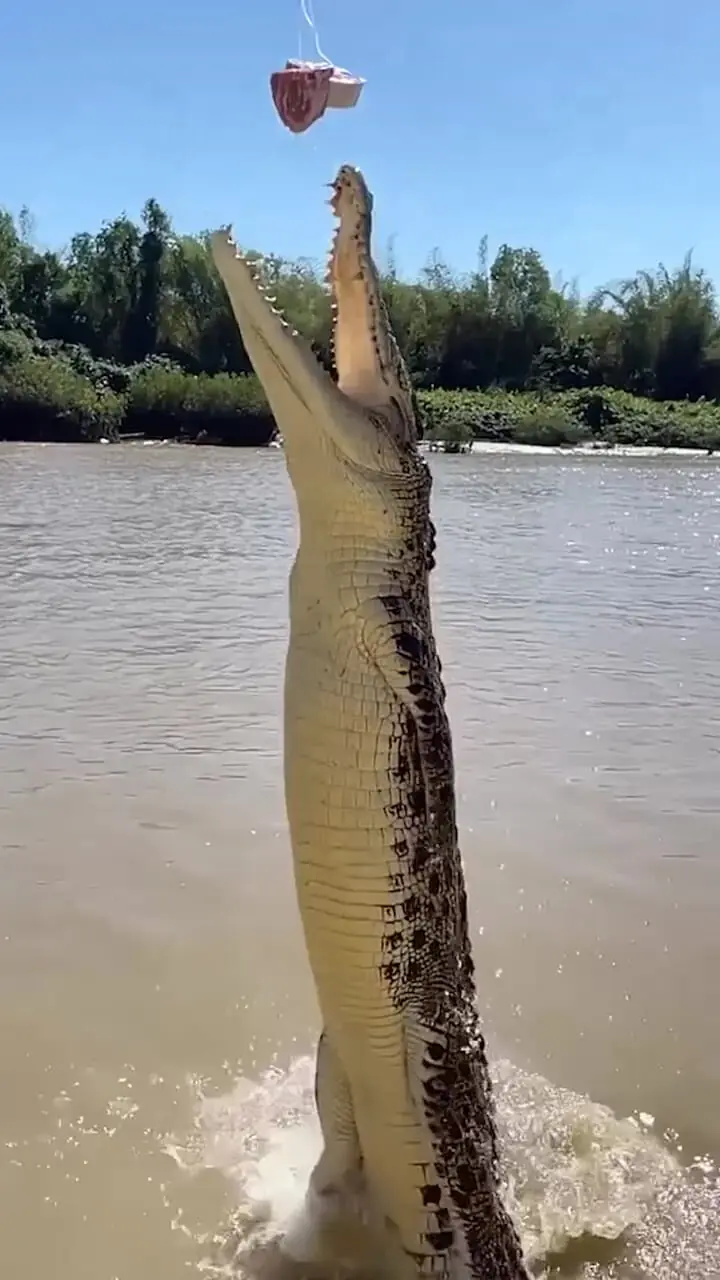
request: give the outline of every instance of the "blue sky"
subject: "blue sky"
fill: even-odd
[[[487,232],[492,252],[502,242],[540,248],[550,269],[586,289],[662,260],[674,266],[687,249],[720,280],[720,0],[361,0],[315,0],[315,18],[328,56],[368,78],[361,105],[353,112],[330,112],[302,137],[286,132],[273,112],[268,74],[298,52],[300,0],[171,0],[0,0],[0,203],[16,212],[26,202],[35,216],[37,240],[54,247],[124,210],[136,216],[146,196],[154,195],[170,211],[178,228],[188,232],[231,220],[244,245],[294,256],[323,256],[332,225],[322,186],[345,160],[362,166],[375,195],[377,246],[392,236],[401,272],[413,274],[436,245],[457,269],[472,268],[481,236]],[[305,27],[305,56],[312,52]]]

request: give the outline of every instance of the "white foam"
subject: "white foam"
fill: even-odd
[[[501,1061],[494,1069],[501,1140],[508,1178],[507,1199],[519,1225],[528,1257],[540,1268],[545,1255],[563,1251],[573,1240],[614,1241],[626,1236],[636,1245],[635,1271],[623,1270],[622,1262],[589,1263],[577,1273],[589,1277],[634,1275],[652,1280],[705,1280],[720,1275],[720,1244],[715,1223],[720,1220],[717,1175],[711,1164],[699,1162],[692,1174],[682,1169],[669,1148],[648,1131],[647,1118],[620,1120],[608,1109]],[[296,1060],[287,1072],[269,1071],[257,1081],[240,1078],[229,1093],[214,1099],[197,1090],[194,1132],[167,1148],[185,1170],[218,1169],[234,1184],[237,1208],[221,1251],[225,1261],[209,1260],[214,1275],[254,1276],[283,1274],[278,1269],[278,1239],[290,1228],[293,1257],[311,1257],[324,1227],[306,1193],[309,1175],[321,1146],[314,1106],[313,1061],[305,1056]],[[232,1265],[227,1271],[228,1240],[232,1235]]]

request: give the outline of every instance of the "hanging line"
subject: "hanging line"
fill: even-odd
[[[312,5],[312,0],[300,0],[302,14],[313,34],[316,52],[319,59],[325,65],[332,66],[331,60],[325,55],[320,45],[318,34],[314,19],[314,15]]]

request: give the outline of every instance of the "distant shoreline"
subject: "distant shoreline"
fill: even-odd
[[[420,453],[459,457],[474,454],[515,455],[595,459],[644,459],[669,457],[720,462],[720,451],[689,447],[642,445],[619,445],[599,441],[570,445],[531,444],[482,440],[473,442],[461,449],[444,447],[444,442],[432,440],[420,442]],[[221,441],[208,440],[200,442],[175,438],[141,438],[137,436],[126,436],[112,441],[107,438],[80,441],[36,440],[8,440],[0,438],[0,447],[38,448],[100,445],[153,448],[169,447],[186,449],[190,445],[200,444],[204,447],[213,447],[225,450],[229,447]],[[268,448],[282,450],[282,443],[276,439],[268,443],[234,447],[252,451],[264,450]]]
[[[720,461],[720,451],[689,447],[649,445],[625,445],[599,441],[569,445],[532,444],[476,440],[462,450],[444,447],[444,442],[434,441],[421,443],[421,451],[432,453],[476,453],[579,456],[592,458],[645,457],[675,456],[680,457],[706,458]]]
[[[0,439],[19,442],[78,443],[84,441],[171,440],[199,446],[260,447],[272,444],[278,433],[261,385],[253,375],[219,374],[192,374],[155,363],[127,376],[127,385],[115,392],[104,383],[97,385],[62,361],[34,357],[14,363],[0,377]],[[416,400],[425,445],[445,453],[464,453],[470,450],[535,450],[600,454],[644,451],[712,456],[720,450],[720,404],[713,401],[662,401],[636,396],[606,386],[572,391],[542,391],[417,389]]]

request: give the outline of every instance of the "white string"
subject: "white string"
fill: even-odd
[[[317,55],[320,61],[327,65],[333,65],[330,60],[324,53],[320,46],[318,33],[316,28],[312,6],[312,0],[300,0],[302,14],[311,30],[313,34]]]

